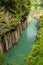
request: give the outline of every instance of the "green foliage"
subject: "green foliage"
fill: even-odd
[[[38,39],[38,41],[37,39],[33,46],[32,49],[32,51],[30,55],[27,60],[26,65],[43,65],[43,14],[40,19],[41,26],[39,30],[37,35]]]
[[[7,65],[3,62],[5,62],[6,58],[4,54],[2,56],[0,53],[0,65]]]
[[[5,33],[13,29],[16,29],[19,25],[20,24],[22,19],[23,19],[23,22],[28,12],[29,13],[30,10],[30,0],[0,0],[0,36],[1,34]],[[0,55],[0,65],[6,65],[6,64],[3,63],[5,62],[5,56],[4,55]],[[8,65],[8,64],[7,65]]]
[[[41,0],[31,0],[31,9],[35,10],[33,9],[37,10],[36,11],[40,9]]]
[[[6,32],[11,30],[12,29],[16,29],[18,27],[19,23],[21,23],[22,18],[23,20],[23,22],[26,16],[27,12],[29,12],[30,8],[30,0],[0,0],[0,29],[2,34]]]

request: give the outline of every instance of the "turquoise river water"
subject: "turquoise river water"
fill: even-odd
[[[11,50],[6,53],[8,54],[6,54],[8,58],[7,59],[7,63],[16,63],[13,65],[17,65],[15,64],[20,65],[24,65],[22,64],[26,61],[24,61],[28,56],[32,50],[32,47],[34,42],[36,38],[37,37],[35,37],[37,33],[37,29],[36,24],[37,24],[37,20],[31,17],[32,21],[28,24],[28,27],[24,30],[23,30],[20,40],[17,45],[14,46]]]

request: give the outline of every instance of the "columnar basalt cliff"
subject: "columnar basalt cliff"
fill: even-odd
[[[15,31],[14,29],[10,31],[2,36],[0,36],[0,52],[3,53],[4,51],[8,51],[10,49],[16,44],[17,44],[20,39],[21,33],[22,35],[22,30],[26,28],[28,24],[28,23],[29,22],[25,21],[20,24],[19,25]]]
[[[1,53],[8,50],[14,46],[14,45],[18,43],[19,40],[22,33],[22,30],[26,28],[27,27],[27,23],[26,18],[27,20],[27,15],[29,14],[30,8],[30,1],[28,0],[0,0],[0,48],[1,52],[0,50]],[[20,3],[21,3],[21,4],[20,5]]]

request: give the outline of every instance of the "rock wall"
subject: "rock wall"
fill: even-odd
[[[20,36],[21,36],[22,32],[23,29],[25,29],[27,27],[27,21],[21,23],[23,23],[18,26],[18,28],[16,30],[9,32],[3,36],[3,40],[2,39],[0,39],[0,51],[2,54],[4,51],[7,51],[10,49],[16,44],[17,44],[20,39]],[[5,41],[3,42],[3,40]],[[2,45],[2,44],[4,44]],[[0,38],[1,38],[1,37]],[[2,41],[2,42],[1,42]]]
[[[3,45],[2,47],[1,36],[0,39],[0,54],[4,53],[3,52]]]

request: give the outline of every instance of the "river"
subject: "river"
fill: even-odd
[[[11,50],[6,53],[8,54],[6,54],[8,58],[7,57],[7,61],[6,59],[7,63],[15,63],[15,65],[18,64],[19,65],[23,65],[24,61],[28,56],[30,53],[31,53],[33,44],[36,38],[37,37],[35,37],[37,33],[37,29],[36,24],[37,24],[37,20],[35,19],[31,16],[31,21],[28,25],[28,27],[24,30],[23,31],[20,39],[17,45],[14,46]]]

